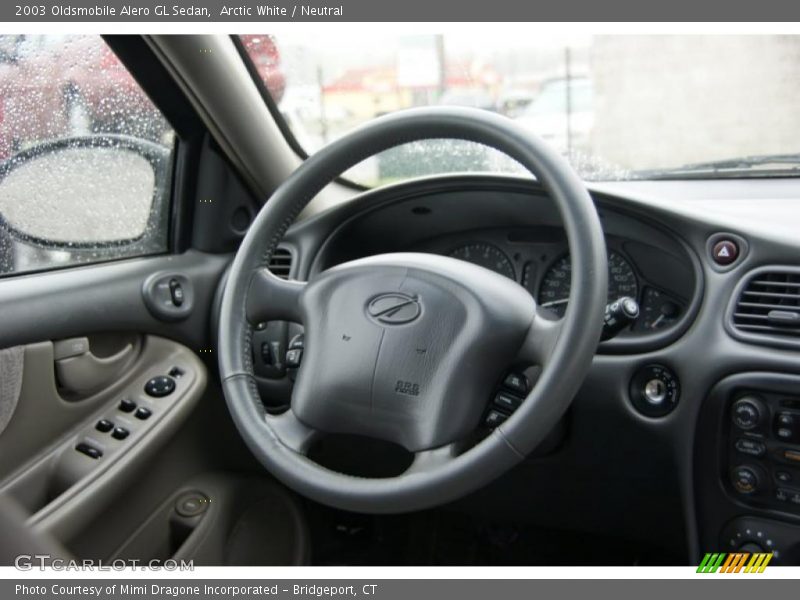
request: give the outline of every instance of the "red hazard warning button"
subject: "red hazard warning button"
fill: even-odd
[[[712,259],[719,265],[724,266],[729,265],[735,261],[739,254],[739,250],[738,245],[733,241],[726,238],[715,243],[712,250]]]

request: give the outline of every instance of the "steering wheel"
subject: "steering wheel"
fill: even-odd
[[[478,489],[523,459],[548,433],[568,407],[588,371],[601,333],[607,290],[607,257],[600,221],[587,190],[567,162],[543,142],[504,117],[477,109],[425,108],[396,112],[362,126],[308,158],[275,192],[256,217],[234,259],[224,291],[219,324],[219,366],[224,394],[235,424],[252,452],[273,475],[291,488],[319,502],[350,511],[373,513],[406,512],[445,503]],[[300,210],[332,179],[372,155],[400,144],[427,139],[457,139],[480,143],[506,153],[534,174],[558,207],[570,243],[572,271],[569,307],[561,321],[541,310],[527,291],[502,275],[453,258],[417,253],[384,254],[337,265],[305,283],[278,279],[265,266]],[[273,320],[295,321],[304,325],[304,353],[288,412],[275,416],[265,411],[254,380],[251,345],[254,324]],[[308,458],[308,448],[320,433],[355,433],[400,444],[415,455],[409,469],[396,477],[362,478],[329,470]],[[461,442],[475,432],[496,386],[510,366],[541,365],[541,374],[533,390],[511,417],[463,453]]]

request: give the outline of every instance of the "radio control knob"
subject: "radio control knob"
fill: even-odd
[[[742,430],[751,430],[758,426],[761,422],[764,411],[763,402],[756,396],[752,395],[748,395],[740,398],[735,401],[732,407],[731,417],[734,424]]]

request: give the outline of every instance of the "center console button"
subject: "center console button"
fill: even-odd
[[[742,494],[753,494],[758,490],[760,482],[758,474],[754,468],[742,465],[734,468],[731,473],[731,482],[736,491]]]
[[[735,448],[738,452],[752,456],[759,457],[763,456],[766,452],[766,445],[762,442],[745,438],[739,438],[735,443]]]
[[[734,402],[731,417],[735,425],[741,429],[745,430],[749,430],[758,426],[761,420],[763,412],[761,400],[754,395],[748,395],[740,398]]]

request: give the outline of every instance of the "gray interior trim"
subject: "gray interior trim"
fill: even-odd
[[[124,386],[115,386],[88,405],[77,425],[63,433],[37,455],[0,483],[0,497],[9,497],[21,503],[30,516],[30,524],[61,539],[67,539],[74,535],[106,505],[122,494],[143,463],[151,458],[188,416],[205,389],[207,379],[204,365],[192,351],[174,342],[150,336],[144,343],[141,357],[131,369]],[[165,398],[149,399],[143,392],[144,383],[152,377],[163,374],[172,366],[178,366],[183,372],[175,391]],[[123,397],[135,399],[140,407],[150,405],[152,414],[147,420],[138,420],[120,411],[118,405]],[[109,434],[95,431],[95,423],[104,417],[128,428],[129,435],[121,440],[112,439]],[[80,442],[87,442],[104,452],[101,458],[93,460],[74,449]],[[71,408],[56,398],[54,402],[63,409]],[[49,418],[61,421],[62,414],[50,414]],[[78,411],[73,402],[70,412]],[[53,348],[48,344],[51,359]]]
[[[129,331],[159,335],[178,340],[195,349],[202,349],[208,339],[208,317],[217,283],[229,260],[228,256],[189,251],[182,254],[131,259],[3,279],[0,286],[0,347],[82,336],[93,333]],[[180,322],[168,323],[159,320],[148,310],[142,295],[143,282],[154,272],[180,273],[193,281],[195,295],[193,312]],[[51,314],[54,318],[42,318]]]
[[[145,38],[159,58],[187,95],[202,119],[220,145],[248,182],[263,197],[267,197],[288,174],[300,164],[300,158],[292,152],[265,104],[229,36],[221,35],[152,35]]]

